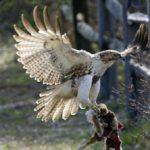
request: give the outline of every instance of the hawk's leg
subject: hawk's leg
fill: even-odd
[[[96,100],[98,96],[100,89],[100,78],[96,83],[92,84],[92,86],[90,90],[90,96],[89,96],[92,103],[96,104]]]
[[[81,107],[85,107],[89,105],[90,104],[89,95],[92,83],[92,80],[93,76],[88,74],[89,75],[86,75],[80,78],[80,81],[78,89],[77,98],[81,104]]]

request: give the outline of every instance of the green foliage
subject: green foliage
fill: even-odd
[[[28,77],[25,73],[25,70],[23,70],[21,65],[13,65],[9,67],[9,75],[7,70],[4,71],[3,69],[3,72],[0,71],[1,76],[0,74],[2,80],[0,80],[0,87],[15,87],[28,85],[30,82],[30,85],[33,80]]]
[[[146,130],[148,133],[150,130],[150,122],[140,121],[142,122],[132,122],[132,125],[131,125],[127,127],[124,127],[126,128],[122,131],[121,136],[123,142],[123,146],[139,147],[137,149],[139,150],[144,149],[142,150],[146,149],[145,150],[150,148],[149,139],[145,137],[147,136],[144,135]]]

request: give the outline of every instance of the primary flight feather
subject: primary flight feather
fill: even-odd
[[[131,45],[127,49],[122,52],[120,52],[113,50],[108,50],[92,54],[86,51],[73,49],[70,43],[69,39],[66,34],[61,34],[60,28],[60,24],[58,18],[56,18],[55,29],[53,29],[50,23],[48,13],[47,7],[44,8],[43,12],[43,16],[44,24],[41,20],[38,13],[38,7],[36,6],[33,11],[33,16],[34,20],[37,30],[34,29],[26,18],[22,14],[21,19],[23,24],[26,30],[26,33],[16,25],[14,25],[15,30],[18,35],[14,35],[14,39],[16,40],[17,44],[15,44],[19,57],[18,61],[22,63],[27,73],[37,81],[50,86],[50,89],[45,92],[41,93],[38,101],[37,99],[37,107],[33,110],[38,111],[37,117],[42,119],[43,121],[47,121],[51,119],[55,121],[62,117],[65,121],[70,115],[75,115],[78,111],[79,108],[83,108],[93,103],[96,103],[96,99],[98,95],[100,88],[100,80],[106,69],[110,67],[115,61],[132,53],[138,49],[146,46],[147,42],[147,31],[144,25],[141,25]]]

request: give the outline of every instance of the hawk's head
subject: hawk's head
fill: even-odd
[[[111,64],[118,60],[118,59],[123,58],[123,57],[120,52],[119,52],[115,50],[105,50],[107,51],[103,51],[99,53],[99,54],[101,61],[105,63],[106,64]]]

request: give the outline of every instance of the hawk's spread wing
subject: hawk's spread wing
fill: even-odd
[[[15,25],[14,28],[18,35],[14,35],[14,39],[19,43],[15,45],[18,50],[17,54],[21,57],[17,60],[22,63],[24,67],[30,75],[30,77],[34,77],[37,81],[43,81],[44,84],[51,85],[56,85],[61,83],[64,79],[65,74],[67,71],[67,73],[71,71],[73,67],[84,64],[90,62],[91,55],[88,53],[84,51],[80,51],[73,49],[72,48],[68,38],[66,34],[61,35],[60,30],[60,26],[58,18],[56,18],[56,22],[55,29],[56,31],[51,27],[48,14],[47,7],[45,7],[43,12],[44,24],[43,24],[38,15],[37,8],[36,6],[33,11],[33,16],[35,24],[38,29],[38,31],[35,30],[24,16],[22,15],[21,19],[24,26],[27,31],[28,32],[25,32],[21,29]]]

